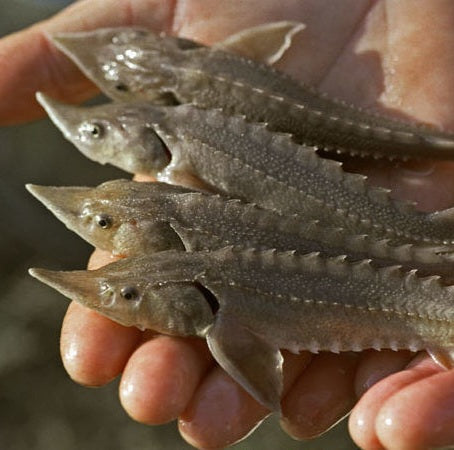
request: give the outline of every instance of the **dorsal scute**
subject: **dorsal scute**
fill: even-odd
[[[314,227],[313,239],[319,240],[321,239],[334,247],[344,247],[343,243],[347,243],[347,236],[348,234],[344,228],[337,227],[333,227],[327,228],[328,227],[323,227],[319,225],[317,228]]]
[[[397,210],[403,214],[423,214],[419,212],[418,212],[416,208],[417,204],[416,202],[409,200],[393,200],[393,201],[396,206]]]
[[[311,238],[315,232],[316,234],[319,228],[318,221],[314,220],[309,221],[303,220],[296,214],[290,215],[283,215],[276,211],[270,213],[266,212],[262,215],[264,224],[271,219],[276,226],[276,231],[280,231],[285,234],[291,234],[300,235],[304,238],[311,239]],[[262,211],[268,211],[266,210],[261,210]]]
[[[430,292],[431,292],[437,289],[443,289],[442,285],[441,284],[441,277],[437,275],[432,275],[426,277],[420,278],[421,284],[422,289],[424,289]]]
[[[320,163],[321,158],[317,155],[316,151],[316,147],[300,147],[296,146],[293,152],[292,158],[298,163],[304,165],[307,169],[312,170],[318,170]]]
[[[413,249],[414,245],[410,243],[407,243],[396,247],[392,247],[388,244],[387,246],[390,250],[390,256],[393,256],[400,261],[404,261],[411,260],[413,257]]]
[[[422,284],[421,279],[417,274],[417,269],[413,269],[409,271],[408,271],[403,274],[403,283],[406,290],[409,291],[419,290],[422,288]],[[438,283],[433,283],[433,286],[434,290],[438,290],[442,286]],[[428,280],[433,279],[431,275]]]
[[[395,283],[401,283],[403,279],[403,274],[402,269],[400,265],[391,265],[393,266],[388,266],[378,269],[377,268],[377,273],[378,281],[386,284]],[[415,271],[411,271],[407,273],[409,278],[413,278]]]
[[[226,117],[222,112],[222,109],[218,108],[214,108],[214,109],[207,110],[205,116],[205,121],[207,125],[215,129],[224,128],[227,122]]]
[[[350,264],[346,262],[347,256],[345,255],[340,255],[333,257],[327,258],[325,262],[328,273],[333,276],[338,277],[343,277],[348,276],[352,269],[354,270],[355,263]],[[365,261],[361,261],[362,264]]]
[[[298,259],[297,265],[303,265],[305,271],[313,272],[318,273],[323,270],[325,266],[325,262],[320,256],[320,252],[312,252],[307,254],[301,255]]]
[[[259,228],[259,229],[263,228],[268,229],[270,222],[277,225],[281,224],[279,220],[280,216],[275,212],[262,209],[254,203],[246,203],[242,202],[236,204],[232,203],[232,206],[235,205],[235,208],[241,207],[241,219],[245,225],[250,226],[253,224]]]
[[[310,151],[315,152],[315,147],[304,147],[297,144],[293,141],[292,135],[293,134],[279,131],[274,131],[270,132],[268,123],[265,123],[265,128],[267,133],[271,133],[271,142],[273,146],[289,148],[289,151]]]
[[[395,253],[399,258],[404,253],[409,260],[416,260],[426,264],[435,263],[441,264],[445,263],[447,264],[453,262],[448,260],[438,253],[443,247],[432,245],[426,245],[428,246],[420,245],[409,244],[400,246],[394,248]]]
[[[378,187],[374,186],[375,187],[370,187],[367,191],[368,196],[373,202],[378,203],[384,205],[388,204],[390,200],[390,196],[389,195],[391,191],[392,190],[381,187]]]
[[[350,274],[356,279],[362,279],[360,280],[368,279],[372,279],[377,270],[373,268],[371,264],[372,259],[364,259],[350,264]]]
[[[390,128],[383,126],[377,126],[377,125],[372,128],[371,129],[373,135],[379,138],[384,140],[388,140],[392,139],[392,131]]]
[[[386,239],[372,239],[367,235],[362,235],[362,239],[358,239],[358,245],[358,250],[367,251],[372,255],[377,258],[385,258],[390,257],[390,251],[391,249],[389,245],[389,239],[385,238]],[[359,247],[361,245],[363,247]]]
[[[339,172],[342,172],[342,182],[343,186],[352,192],[359,194],[366,194],[370,187],[368,187],[366,183],[367,177],[363,175],[358,174],[346,173],[339,168]]]
[[[322,177],[335,182],[344,184],[346,183],[353,182],[356,174],[350,174],[343,171],[342,167],[342,163],[332,160],[325,159],[320,157],[316,152],[311,158],[317,165],[317,170],[321,175]],[[357,189],[363,189],[359,184]],[[354,175],[351,179],[350,175]]]
[[[397,130],[393,131],[393,138],[394,138],[400,142],[408,144],[415,144],[420,142],[421,140],[415,133],[407,131],[401,130]]]
[[[216,198],[216,200],[224,204],[226,208],[227,209],[232,208],[236,208],[240,206],[246,209],[258,209],[258,206],[254,203],[247,203],[242,200],[243,199],[233,198],[229,198],[225,199],[225,197],[219,194],[211,194],[213,195],[212,199]]]

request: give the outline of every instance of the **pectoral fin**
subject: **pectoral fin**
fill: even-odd
[[[191,173],[193,171],[192,167],[183,163],[178,164],[170,165],[164,171],[158,173],[156,177],[158,181],[170,184],[178,185],[192,189],[199,190],[205,192],[211,193],[216,192],[216,189],[206,183]]]
[[[225,40],[212,46],[221,50],[238,54],[270,65],[274,64],[281,59],[283,55],[291,45],[294,36],[305,28],[304,24],[298,22],[284,21],[264,24],[243,30],[230,36]]]
[[[169,223],[172,228],[182,241],[186,251],[190,252],[202,250],[204,249],[203,245],[204,239],[199,233],[194,233],[193,229],[184,227],[177,223]]]
[[[178,223],[172,222],[170,225],[174,231],[180,238],[185,248],[185,250],[189,252],[200,251],[208,249],[214,249],[223,247],[225,244],[222,240],[213,235],[206,236],[207,234],[199,231],[196,229],[185,227]]]
[[[210,350],[216,360],[225,371],[259,402],[271,410],[280,412],[280,402],[282,391],[282,367],[283,359],[280,350],[268,344],[261,338],[239,323],[234,318],[224,317],[221,312],[207,334],[207,342]]]

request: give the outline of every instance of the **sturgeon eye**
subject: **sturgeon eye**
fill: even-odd
[[[104,127],[102,124],[94,122],[84,122],[80,127],[80,132],[89,137],[90,138],[98,139],[103,137],[104,135]]]
[[[98,226],[104,229],[107,229],[111,227],[113,222],[111,217],[105,214],[100,214],[95,217],[95,220]]]
[[[115,88],[116,90],[122,92],[128,92],[129,89],[128,89],[127,85],[121,82],[117,84],[116,83]]]
[[[98,124],[92,124],[91,129],[89,130],[91,135],[95,138],[98,138],[102,136],[103,134],[103,127]]]
[[[125,300],[135,300],[139,297],[139,293],[137,289],[134,287],[129,286],[121,289],[120,294]]]

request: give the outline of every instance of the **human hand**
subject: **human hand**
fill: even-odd
[[[41,90],[67,101],[79,101],[91,95],[95,89],[65,57],[49,45],[43,33],[89,29],[103,26],[138,25],[157,31],[163,30],[210,43],[243,28],[266,21],[285,19],[298,20],[308,25],[281,63],[281,68],[331,94],[361,106],[391,109],[408,113],[419,119],[454,129],[452,103],[443,101],[452,94],[454,83],[450,60],[454,38],[451,29],[454,6],[445,1],[420,1],[417,9],[406,0],[398,2],[365,2],[347,1],[325,5],[301,0],[230,2],[207,1],[203,3],[191,0],[177,2],[147,1],[82,0],[52,19],[0,41],[0,54],[9,65],[0,75],[0,121],[7,123],[34,118],[41,113],[33,98],[35,91]],[[85,385],[103,385],[121,373],[120,398],[125,409],[134,419],[147,423],[161,423],[180,417],[180,431],[188,441],[199,447],[219,447],[235,442],[256,425],[268,413],[214,364],[203,342],[195,339],[180,339],[122,327],[76,304],[71,304],[63,326],[61,346],[65,366],[73,379]],[[295,437],[308,438],[323,432],[350,410],[359,394],[385,376],[363,396],[353,411],[350,429],[355,441],[364,448],[422,448],[454,442],[454,372],[444,372],[427,360],[416,360],[410,369],[388,376],[404,368],[412,357],[408,352],[366,352],[358,356],[352,354],[286,355],[285,368],[286,394],[283,401],[283,428]],[[417,199],[425,210],[435,209],[453,204],[452,163],[437,162],[361,168],[377,182],[393,188],[397,196]],[[93,266],[113,261],[110,256],[97,252],[93,259]],[[431,31],[423,43],[420,39],[421,29]]]

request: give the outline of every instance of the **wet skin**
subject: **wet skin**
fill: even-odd
[[[361,106],[399,108],[421,120],[454,129],[452,103],[445,100],[453,96],[452,49],[454,38],[452,34],[453,5],[446,1],[420,2],[417,9],[408,1],[390,2],[383,2],[344,2],[340,5],[296,1],[260,3],[260,8],[250,3],[239,5],[233,2],[210,4],[210,20],[196,20],[204,15],[197,1],[177,2],[178,14],[173,15],[173,3],[146,1],[125,2],[110,9],[107,1],[84,0],[50,21],[2,40],[0,50],[8,59],[8,70],[1,73],[0,86],[3,101],[0,112],[1,123],[30,119],[42,114],[37,105],[31,106],[34,92],[40,89],[69,102],[77,102],[94,92],[93,87],[61,56],[46,44],[42,33],[134,24],[157,30],[171,31],[209,44],[254,23],[282,18],[283,11],[290,17],[311,24],[308,34],[301,37],[301,45],[282,62],[282,66],[299,79],[317,85],[323,90]],[[198,446],[219,447],[244,436],[267,412],[253,401],[218,368],[214,368],[206,350],[200,342],[149,334],[142,335],[136,330],[121,327],[77,305],[72,304],[65,319],[62,336],[62,353],[65,365],[72,378],[84,384],[103,385],[123,371],[120,393],[122,403],[131,416],[146,423],[160,423],[180,416],[180,430],[187,440]],[[359,394],[370,388],[355,407],[350,422],[352,436],[362,448],[386,447],[415,449],[454,443],[453,429],[454,373],[441,371],[426,359],[414,361],[407,369],[391,375],[405,367],[411,357],[406,353],[383,353],[365,352],[360,358],[350,355],[322,355],[309,363],[307,356],[287,356],[284,365],[286,393],[283,404],[283,427],[292,435],[303,438],[320,434],[353,406]],[[452,163],[412,164],[365,169],[375,181],[393,188],[396,196],[416,199],[425,211],[451,206],[453,202]],[[91,263],[98,265],[111,261],[110,255],[98,253]],[[420,29],[431,29],[430,37],[421,46]]]

